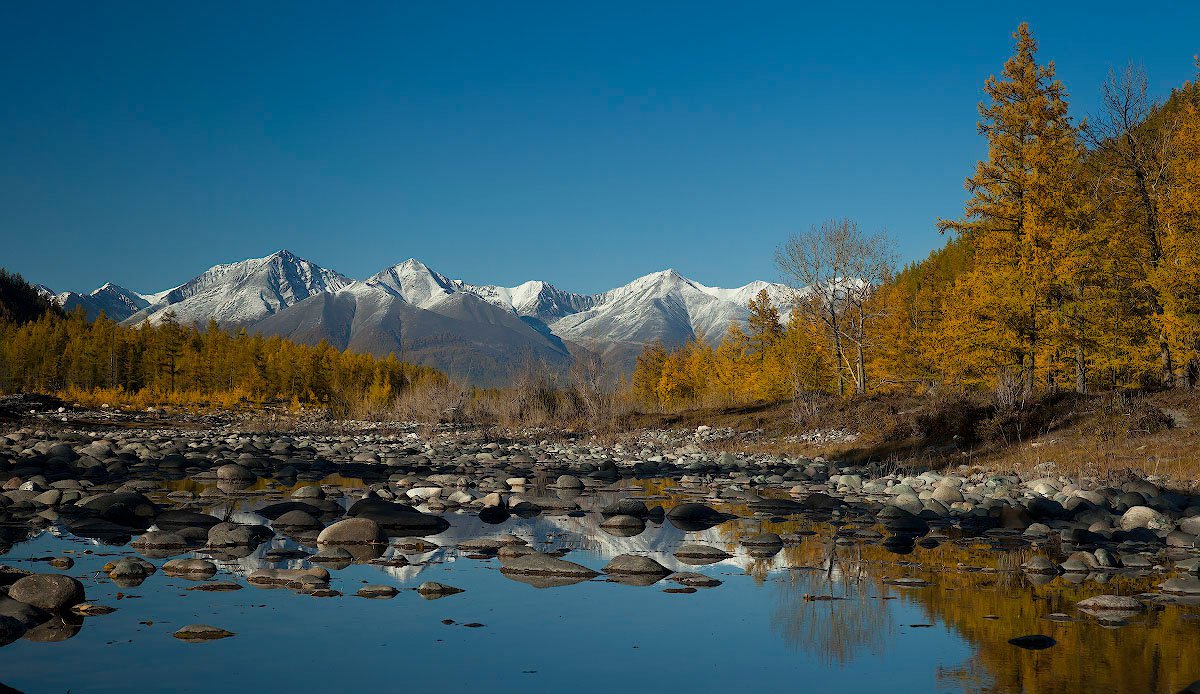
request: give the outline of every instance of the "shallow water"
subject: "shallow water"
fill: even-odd
[[[345,596],[325,598],[247,585],[243,577],[255,568],[307,565],[300,559],[271,565],[262,558],[268,549],[301,547],[279,536],[244,559],[224,563],[214,580],[235,580],[247,587],[233,592],[187,591],[198,583],[157,573],[135,588],[118,587],[99,568],[132,548],[100,545],[49,530],[14,546],[0,561],[33,571],[54,571],[35,559],[70,553],[77,563],[68,573],[84,582],[89,601],[118,608],[114,614],[83,618],[74,637],[50,643],[22,639],[0,649],[0,682],[25,691],[229,690],[397,689],[565,691],[935,691],[1176,691],[1200,677],[1200,620],[1196,608],[1166,605],[1134,618],[1119,628],[1107,627],[1073,608],[1077,600],[1099,593],[1134,594],[1152,589],[1164,577],[1123,576],[1074,584],[1061,577],[1039,587],[1009,569],[1028,556],[1028,549],[999,552],[978,539],[962,539],[894,555],[874,541],[852,540],[853,528],[814,521],[741,518],[698,533],[653,523],[635,537],[617,537],[600,528],[598,512],[577,517],[546,515],[489,526],[470,514],[447,514],[451,529],[429,538],[442,549],[408,557],[412,566],[390,567],[362,564],[333,571],[332,587]],[[500,574],[497,559],[472,559],[452,548],[461,541],[513,533],[541,550],[570,549],[565,558],[598,570],[617,553],[646,554],[670,568],[714,575],[723,585],[689,594],[664,593],[669,581],[638,587],[598,579],[542,590]],[[753,558],[737,545],[739,539],[763,532],[815,532],[770,558]],[[735,554],[723,563],[697,567],[681,564],[671,553],[681,542],[711,543]],[[188,644],[171,637],[176,628],[193,623],[211,624],[237,633],[233,638]],[[1051,634],[1060,644],[1044,651],[1024,651],[1007,643],[1009,638],[1031,633]],[[426,581],[446,582],[466,592],[426,601],[411,589]],[[366,583],[393,585],[403,591],[388,601],[353,596]],[[235,521],[266,523],[251,511],[261,500],[233,503]],[[640,496],[677,492],[670,482],[639,482]],[[599,507],[619,494],[579,498],[584,508]],[[929,586],[905,587],[886,582],[900,577],[925,579]],[[1075,621],[1057,622],[1044,617],[1060,611]]]

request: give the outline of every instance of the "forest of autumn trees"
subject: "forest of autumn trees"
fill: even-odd
[[[968,198],[962,215],[937,221],[948,242],[924,260],[872,280],[865,306],[846,301],[824,325],[812,317],[830,313],[820,291],[797,296],[792,314],[783,320],[764,292],[752,303],[747,327],[733,326],[714,347],[701,336],[672,350],[654,343],[640,356],[632,380],[633,395],[646,404],[669,409],[792,399],[815,393],[848,393],[843,384],[855,382],[854,392],[924,392],[940,389],[1002,390],[1021,398],[1053,392],[1192,387],[1200,377],[1200,86],[1187,82],[1158,104],[1149,99],[1145,74],[1134,66],[1113,73],[1101,90],[1100,111],[1084,119],[1071,115],[1066,88],[1057,79],[1053,62],[1038,62],[1037,43],[1025,24],[1014,33],[1015,53],[985,85],[978,126],[989,150],[966,181]],[[862,359],[848,359],[845,343],[855,335],[828,326],[853,324],[851,309],[872,324],[856,336]],[[825,231],[851,221],[822,224]],[[803,245],[794,236],[787,249]]]
[[[390,405],[398,393],[417,382],[444,381],[444,375],[433,369],[400,362],[392,355],[382,358],[340,351],[323,342],[315,346],[297,344],[280,338],[249,334],[243,329],[229,333],[212,322],[203,330],[181,325],[170,316],[156,324],[145,323],[136,327],[122,326],[103,316],[89,322],[80,308],[67,316],[46,302],[39,317],[16,320],[0,316],[0,392],[60,393],[71,399],[91,403],[154,405],[161,404],[231,406],[281,402],[319,405],[344,414]],[[9,292],[3,305],[28,303],[25,297]]]

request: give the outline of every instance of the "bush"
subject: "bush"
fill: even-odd
[[[1149,402],[1146,398],[1128,393],[1116,392],[1103,395],[1093,402],[1089,414],[1091,415],[1089,424],[1084,430],[1086,434],[1107,441],[1158,433],[1172,427],[1173,421],[1169,414]]]
[[[930,400],[914,413],[911,422],[913,435],[930,443],[945,443],[954,442],[962,446],[969,446],[978,442],[977,423],[989,416],[991,408],[976,395],[960,391],[947,393],[937,392],[930,395]]]

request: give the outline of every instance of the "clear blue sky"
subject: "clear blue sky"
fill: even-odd
[[[963,179],[984,150],[975,128],[982,83],[1011,52],[1010,32],[1027,19],[1069,88],[1076,116],[1089,112],[1108,68],[1132,60],[1145,64],[1157,95],[1194,76],[1191,56],[1200,51],[1200,2],[956,3],[826,3],[815,10],[800,3],[312,3],[52,2],[6,3],[0,25],[0,263],[57,290],[88,290],[109,279],[143,292],[167,288],[215,264],[286,249],[359,279],[411,256],[468,281],[511,284],[536,277],[575,291],[599,291],[666,266],[720,287],[775,277],[772,251],[791,232],[832,216],[848,216],[896,235],[904,259],[919,258],[942,242],[932,222],[961,211]]]

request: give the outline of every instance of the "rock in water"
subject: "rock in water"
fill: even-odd
[[[501,569],[501,573],[510,574],[567,577],[576,578],[591,578],[597,576],[597,572],[578,564],[540,553],[534,553],[514,558],[505,562]]]
[[[185,641],[192,642],[198,642],[214,640],[230,637],[235,634],[228,631],[214,626],[198,624],[192,624],[184,627],[174,632],[175,638]]]
[[[333,524],[322,530],[317,539],[319,544],[374,544],[384,542],[385,538],[378,523],[368,518],[347,518]]]
[[[1139,612],[1145,608],[1139,601],[1131,597],[1114,595],[1100,595],[1077,602],[1077,608],[1088,611],[1106,611]]]
[[[163,572],[169,575],[200,579],[212,577],[217,572],[217,567],[213,562],[203,559],[173,559],[165,563],[162,567]]]
[[[16,580],[9,589],[9,597],[40,609],[54,612],[65,610],[85,600],[84,587],[77,579],[58,574],[36,574]]]
[[[397,588],[387,585],[368,585],[361,588],[357,591],[357,596],[374,599],[388,599],[394,597],[398,592]]]
[[[1057,644],[1056,640],[1049,636],[1043,635],[1024,635],[1026,636],[1014,637],[1007,642],[1022,649],[1031,650],[1041,650],[1049,648]]]
[[[604,572],[608,574],[625,575],[665,575],[672,572],[652,558],[638,555],[623,554],[615,557],[603,568]]]
[[[430,599],[435,599],[463,592],[465,591],[459,588],[435,582],[424,582],[415,590],[423,597]]]
[[[692,565],[705,565],[728,559],[731,555],[719,548],[697,544],[686,544],[679,547],[675,553],[675,557],[685,563]]]

